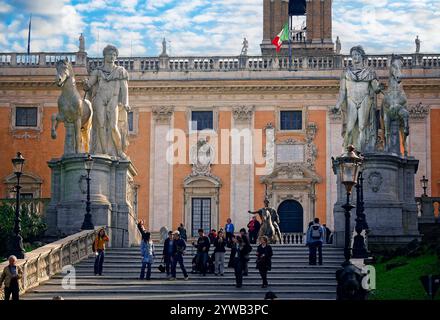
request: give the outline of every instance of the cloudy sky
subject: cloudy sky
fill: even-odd
[[[25,52],[27,47],[27,31],[30,13],[32,13],[32,34],[31,51],[59,52],[64,51],[77,51],[79,34],[83,32],[86,39],[86,50],[90,56],[96,56],[108,42],[118,46],[122,56],[155,56],[160,53],[162,38],[166,36],[170,55],[239,55],[243,37],[248,37],[250,54],[259,54],[262,37],[263,0],[96,0],[92,1],[80,0],[0,0],[0,52],[10,51]],[[422,52],[440,52],[440,0],[333,0],[333,37],[339,35],[342,42],[343,52],[347,52],[352,45],[362,44],[369,53],[415,52],[414,38],[418,34],[422,41]]]

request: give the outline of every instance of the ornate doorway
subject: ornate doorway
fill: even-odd
[[[278,213],[280,217],[280,229],[282,233],[290,233],[303,232],[304,218],[304,211],[302,205],[298,201],[294,200],[285,200],[279,205],[278,209]]]
[[[209,233],[211,229],[211,198],[192,198],[192,224],[191,222],[192,228],[192,236],[195,237],[198,235],[198,229],[203,229],[205,233]]]

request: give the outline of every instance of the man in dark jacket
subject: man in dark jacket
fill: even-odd
[[[243,244],[243,240],[238,236],[233,235],[231,236],[232,244],[231,251],[231,255],[234,267],[234,270],[236,282],[236,287],[238,288],[242,288],[243,274],[242,268],[243,264],[243,256],[242,252]]]
[[[173,238],[173,232],[169,230],[168,234],[168,238],[165,240],[163,248],[163,257],[165,264],[166,272],[167,276],[171,281],[172,277],[170,278],[171,274],[171,267],[173,262],[173,258],[175,254],[177,249],[176,247],[176,243]]]
[[[199,229],[198,231],[199,237],[196,244],[193,241],[193,247],[194,245],[197,249],[197,263],[199,264],[201,272],[204,276],[206,276],[206,272],[208,259],[208,254],[210,246],[210,242],[208,237],[204,235],[204,233],[203,229]]]
[[[241,248],[242,254],[242,266],[243,276],[247,276],[248,274],[248,270],[249,254],[252,250],[252,245],[251,247],[250,241],[244,228],[240,229],[240,233],[242,241],[242,250]]]
[[[260,238],[260,244],[258,248],[257,249],[257,268],[259,271],[263,282],[262,287],[263,288],[267,288],[268,285],[267,276],[268,271],[271,270],[271,260],[273,255],[273,251],[271,247],[268,243],[268,239],[265,235]]]
[[[183,257],[185,249],[186,249],[186,245],[185,240],[181,239],[179,231],[175,231],[173,234],[174,241],[176,246],[176,251],[173,257],[172,256],[171,276],[170,280],[175,280],[176,278],[176,273],[177,263],[180,263],[179,264],[184,276],[184,280],[188,280],[188,275],[184,265]]]

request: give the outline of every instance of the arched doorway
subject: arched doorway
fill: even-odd
[[[297,201],[293,200],[285,200],[280,204],[278,208],[278,212],[280,220],[280,229],[282,233],[286,233],[303,232],[303,208],[301,204]]]

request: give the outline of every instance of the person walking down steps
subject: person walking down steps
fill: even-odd
[[[101,229],[95,239],[92,249],[96,256],[94,266],[94,272],[95,276],[99,274],[101,277],[103,270],[105,245],[108,241],[109,243],[109,238],[106,234],[105,229]]]
[[[256,264],[263,282],[262,284],[262,288],[267,288],[268,284],[267,275],[269,270],[270,272],[271,268],[271,264],[272,266],[271,260],[273,255],[273,251],[271,246],[268,243],[268,239],[266,236],[262,236],[261,238],[260,236],[260,244],[257,249],[257,259]]]
[[[186,248],[186,243],[180,236],[180,232],[178,231],[174,231],[173,235],[175,244],[176,244],[176,249],[175,253],[172,258],[171,276],[170,280],[175,280],[177,271],[176,272],[177,266],[178,262],[181,269],[184,276],[184,280],[189,280],[188,275],[186,269],[184,265],[183,256],[185,252]]]
[[[214,249],[215,261],[214,259],[215,266],[215,270],[214,272],[217,277],[219,275],[222,276],[224,275],[224,265],[226,248],[226,239],[225,239],[223,231],[219,231],[217,235],[217,237],[214,241]]]

